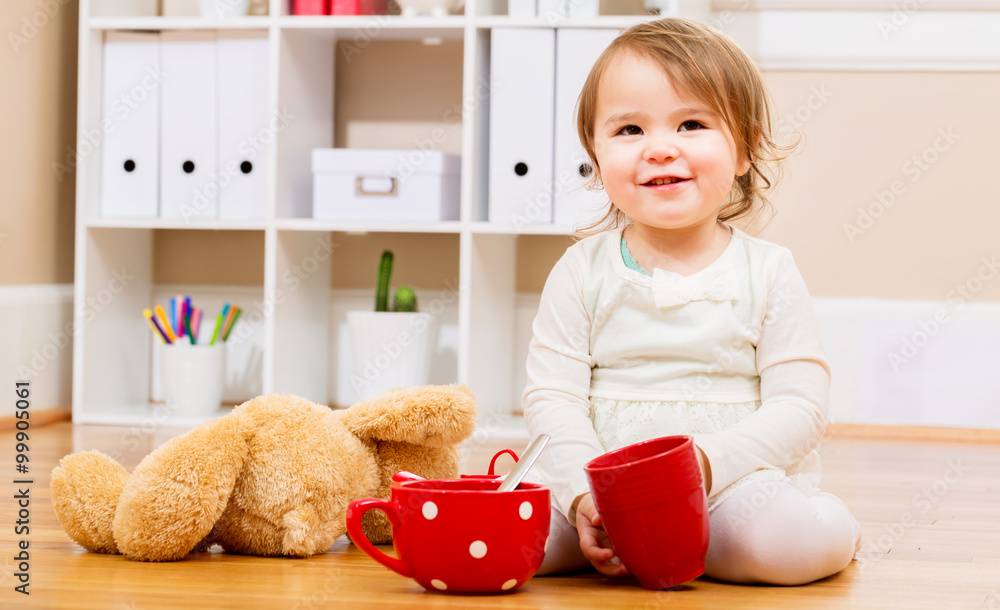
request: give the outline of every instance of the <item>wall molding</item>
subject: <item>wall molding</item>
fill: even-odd
[[[0,286],[0,305],[27,303],[45,304],[68,301],[72,302],[75,286],[71,283],[65,284],[47,284]]]
[[[890,11],[902,8],[904,4],[915,4],[922,10],[951,10],[964,11],[987,10],[1000,10],[1000,0],[801,0],[713,0],[711,5],[713,11],[809,10],[841,10],[860,11],[873,10]]]
[[[862,2],[844,1],[734,1],[714,2],[710,24],[729,35],[766,71],[833,71],[894,72],[924,71],[941,72],[1000,72],[1000,0],[949,2],[926,0],[902,0]]]
[[[42,284],[34,285],[0,286],[0,335],[4,341],[4,349],[0,351],[0,387],[13,388],[15,381],[30,381],[32,418],[49,409],[69,407],[72,399],[71,392],[72,378],[73,284]],[[13,400],[0,402],[0,418],[14,416],[15,405]]]

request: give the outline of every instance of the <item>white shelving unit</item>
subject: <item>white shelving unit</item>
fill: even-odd
[[[241,221],[118,220],[99,217],[100,154],[79,155],[76,177],[75,339],[73,381],[73,420],[78,423],[137,425],[162,420],[164,407],[151,401],[152,336],[139,312],[153,303],[153,243],[156,230],[201,229],[263,232],[264,247],[262,303],[282,289],[281,277],[313,251],[317,240],[336,232],[397,232],[460,235],[458,318],[459,342],[454,380],[470,385],[480,402],[482,416],[504,416],[515,409],[519,393],[512,388],[516,363],[511,328],[514,322],[516,241],[519,234],[568,235],[569,226],[498,226],[487,222],[488,99],[467,108],[462,121],[461,221],[417,224],[360,224],[312,220],[310,150],[334,145],[334,73],[337,42],[368,38],[382,40],[463,39],[463,100],[474,100],[478,80],[488,80],[491,29],[502,27],[553,27],[546,19],[523,20],[488,14],[494,4],[468,0],[465,15],[440,18],[362,17],[289,17],[286,0],[270,0],[270,16],[255,16],[229,22],[210,22],[197,18],[140,18],[90,17],[90,0],[80,0],[78,82],[78,145],[87,129],[101,123],[102,44],[107,30],[243,29],[267,34],[270,44],[268,71],[270,116],[285,108],[296,115],[268,150],[271,157],[266,219]],[[288,392],[329,403],[327,379],[336,352],[330,344],[330,265],[349,264],[332,253],[295,291],[284,290],[282,299],[263,320],[261,392]],[[558,27],[595,27],[624,28],[653,16],[634,15],[559,21]],[[126,268],[133,279],[105,303],[92,300],[116,285],[115,274]],[[215,413],[201,418],[171,419],[171,426],[194,426]],[[87,308],[88,298],[101,309]]]

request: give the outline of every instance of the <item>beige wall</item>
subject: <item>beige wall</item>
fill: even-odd
[[[958,283],[965,283],[998,250],[995,227],[1000,219],[1000,201],[990,183],[999,153],[989,147],[1000,140],[1000,122],[993,117],[1000,104],[1000,73],[904,73],[776,72],[766,74],[781,116],[798,117],[780,122],[777,128],[800,127],[806,140],[786,167],[786,177],[774,198],[777,214],[760,236],[791,247],[814,296],[942,300]],[[0,59],[5,79],[15,94],[2,97],[0,113],[8,118],[0,178],[6,191],[0,202],[0,284],[72,282],[73,177],[68,173],[60,184],[50,166],[63,160],[74,140],[76,29],[76,2],[70,2],[15,54],[8,43]],[[461,43],[447,41],[441,46],[375,40],[349,61],[338,54],[335,107],[336,146],[405,145],[430,126],[450,123],[448,111],[461,101]],[[396,282],[412,283],[422,288],[438,288],[458,277],[458,239],[456,235],[334,234],[340,264],[334,263],[330,284],[337,287],[371,287],[380,250],[387,247],[397,252]],[[218,232],[207,244],[202,231],[159,231],[155,240],[157,282],[261,284],[260,264],[263,259],[263,235],[252,232]],[[549,269],[569,241],[565,237],[525,236],[518,238],[518,291],[539,292]],[[843,225],[858,223],[858,208],[874,203],[876,191],[889,192],[896,185],[895,203],[851,241]],[[39,8],[34,0],[10,0],[0,4],[0,32],[20,32],[23,17],[31,17]],[[186,256],[218,262],[184,274],[166,263]],[[1000,300],[1000,282],[985,282],[976,299]],[[455,135],[442,148],[460,151],[461,138]],[[959,138],[947,145],[938,132],[950,130]],[[934,161],[917,172],[914,155]]]
[[[37,0],[4,0],[0,5],[0,71],[4,92],[0,99],[0,116],[4,117],[2,145],[0,153],[0,285],[67,283],[73,281],[75,175],[71,170],[58,177],[53,164],[67,165],[68,148],[75,148],[76,77],[78,1],[71,0],[62,5],[53,3],[58,8],[51,17],[41,9]]]
[[[359,38],[358,42],[348,41],[337,44],[335,75],[335,106],[334,147],[394,147],[404,149],[415,149],[421,126],[438,125],[446,129],[447,139],[437,145],[438,150],[461,153],[461,128],[463,45],[462,40],[444,40],[438,45],[427,45],[417,41],[368,41]]]
[[[154,260],[153,279],[154,284],[190,284],[240,286],[262,286],[264,279],[264,231],[156,230],[153,235]]]
[[[965,283],[982,266],[981,258],[1000,254],[997,227],[1000,223],[1000,199],[993,181],[1000,156],[1000,123],[995,116],[1000,105],[1000,73],[819,73],[787,72],[766,75],[782,113],[801,113],[806,140],[801,152],[788,163],[789,176],[775,202],[779,214],[760,236],[791,247],[814,296],[944,300],[957,283]],[[844,224],[858,224],[858,208],[876,204],[875,192],[890,191],[895,182],[901,195],[869,229],[851,241],[845,234]],[[976,300],[1000,300],[1000,281],[986,282]],[[808,107],[812,90],[825,90],[831,94],[827,102],[812,112]],[[939,134],[950,130],[958,137],[951,145]],[[924,157],[925,170],[913,162],[913,156]]]

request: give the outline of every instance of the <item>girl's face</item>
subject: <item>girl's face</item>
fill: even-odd
[[[599,86],[595,111],[594,146],[600,177],[612,203],[637,223],[656,229],[681,229],[714,224],[729,194],[736,176],[745,174],[750,163],[737,154],[733,137],[724,121],[705,104],[686,95],[674,88],[660,66],[647,59],[634,57],[625,53],[605,72]]]

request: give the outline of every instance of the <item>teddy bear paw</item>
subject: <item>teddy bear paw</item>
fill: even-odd
[[[129,472],[112,458],[98,451],[90,451],[64,456],[51,474],[51,490],[52,502],[59,522],[73,540],[89,551],[110,554],[119,554],[113,535],[112,524],[120,495],[129,477]]]

